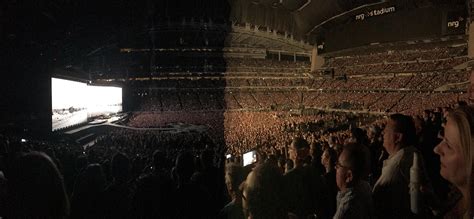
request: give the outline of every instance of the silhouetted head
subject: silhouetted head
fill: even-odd
[[[167,167],[167,159],[165,153],[159,150],[155,150],[155,152],[153,154],[153,165],[155,169],[161,169]]]
[[[283,179],[277,167],[267,164],[262,164],[255,167],[247,177],[246,181],[242,185],[243,195],[242,200],[245,213],[254,219],[267,218],[284,218],[287,214],[282,194],[283,188]]]
[[[91,164],[87,166],[82,175],[82,178],[78,179],[80,180],[78,186],[74,192],[76,194],[81,193],[102,192],[106,185],[106,180],[105,175],[102,168],[100,164],[94,163],[96,164]]]
[[[194,161],[194,159],[191,153],[187,152],[181,152],[177,157],[175,166],[175,170],[179,180],[181,183],[188,182],[193,174],[195,170]]]
[[[111,169],[113,178],[117,181],[125,181],[128,179],[130,171],[130,161],[126,155],[121,153],[118,153],[113,156],[111,165]]]
[[[207,149],[202,152],[200,157],[202,166],[205,169],[212,167],[213,165],[214,154],[212,150]]]
[[[67,218],[69,211],[69,201],[65,189],[62,176],[54,163],[48,155],[40,152],[31,152],[20,156],[14,165],[13,170],[8,179],[9,197],[8,203],[9,207],[7,210],[11,213],[14,218]]]

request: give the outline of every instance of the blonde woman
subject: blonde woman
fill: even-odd
[[[440,155],[441,167],[440,173],[442,177],[452,183],[461,195],[461,197],[456,203],[445,215],[445,218],[472,218],[473,213],[473,203],[471,200],[472,194],[471,190],[472,185],[471,181],[472,177],[471,175],[472,171],[474,148],[474,109],[470,107],[465,106],[457,109],[449,113],[447,117],[447,122],[445,126],[443,141],[435,147],[434,152]]]

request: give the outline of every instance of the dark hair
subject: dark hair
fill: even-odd
[[[356,140],[356,142],[363,145],[368,146],[368,138],[366,133],[363,129],[356,127],[358,128],[352,128],[350,131],[352,135]]]
[[[177,156],[176,161],[176,166],[175,164],[176,173],[178,176],[181,183],[188,182],[190,179],[195,170],[194,158],[192,154],[188,152],[182,152]]]
[[[208,168],[213,166],[214,154],[215,153],[211,150],[207,149],[203,151],[202,152],[200,156],[201,163],[203,168]]]
[[[323,152],[322,147],[322,145],[318,142],[313,141],[310,145],[310,146],[312,149],[313,150],[311,155],[314,159],[315,156],[316,158],[321,156]]]
[[[415,144],[417,139],[416,134],[416,129],[412,117],[406,115],[400,114],[394,114],[390,116],[390,119],[396,123],[395,127],[395,131],[402,134],[403,136],[401,141],[402,145],[402,147],[411,145]]]
[[[75,167],[77,171],[79,171],[87,167],[88,163],[88,159],[86,155],[82,155],[78,156],[75,162]]]
[[[465,101],[459,101],[456,103],[460,106],[467,106],[467,102]]]
[[[300,137],[295,137],[292,142],[292,146],[296,149],[298,149],[309,148],[309,144],[308,143],[304,138]]]
[[[288,215],[285,207],[282,192],[284,188],[283,181],[283,177],[276,167],[265,163],[266,164],[261,164],[255,167],[251,173],[254,176],[251,178],[247,177],[247,181],[244,184],[245,190],[247,194],[246,200],[248,205],[248,211],[252,214],[253,218],[259,219],[262,218],[281,218]]]
[[[342,153],[346,153],[346,164],[352,170],[353,176],[354,181],[356,182],[367,177],[369,172],[370,166],[370,155],[369,151],[367,147],[360,144],[355,143],[351,143],[344,146],[343,151]]]
[[[121,153],[117,153],[112,157],[111,168],[112,176],[117,180],[123,180],[127,178],[130,170],[130,163],[129,159],[125,154]]]
[[[326,150],[329,156],[329,162],[331,166],[331,167],[335,167],[337,160],[338,156],[336,150],[332,149],[334,148],[327,148],[326,147],[325,152]]]
[[[156,169],[160,169],[166,167],[167,163],[167,159],[165,154],[161,151],[159,150],[155,150],[153,154],[153,165]]]
[[[227,165],[226,166],[226,175],[230,177],[229,178],[232,190],[235,192],[239,191],[239,187],[241,183],[245,180],[245,175],[243,167],[236,164],[231,163]]]
[[[93,163],[95,164],[89,164],[82,174],[82,178],[77,179],[80,181],[74,191],[74,195],[79,194],[91,192],[102,192],[106,185],[106,179],[101,165],[97,163]]]
[[[278,166],[278,160],[276,155],[272,154],[271,154],[267,156],[267,158],[266,162],[268,162],[270,164]]]
[[[8,209],[4,209],[14,218],[66,218],[69,214],[69,201],[67,196],[62,178],[58,169],[49,156],[41,152],[30,152],[19,157],[14,166],[13,170],[8,179],[9,195]]]

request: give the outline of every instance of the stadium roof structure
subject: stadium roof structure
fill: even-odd
[[[421,8],[436,5],[465,5],[467,1],[461,0],[362,0],[231,0],[233,9],[237,8],[235,2],[243,3],[240,10],[247,12],[236,13],[241,16],[236,18],[242,21],[249,22],[258,25],[270,26],[281,31],[287,31],[295,35],[298,40],[301,39],[314,43],[314,36],[323,28],[329,28],[336,23],[340,23],[345,19],[353,15],[358,9],[365,8],[377,8],[377,6],[395,6],[399,9]],[[277,14],[273,20],[272,14]]]
[[[235,19],[241,22],[246,22],[262,26],[269,26],[270,28],[288,32],[294,35],[298,39],[307,40],[307,37],[314,27],[331,18],[354,8],[369,4],[384,2],[383,0],[231,0],[231,20]]]
[[[143,32],[152,25],[149,18],[157,14],[161,16],[165,15],[180,21],[179,16],[189,16],[193,14],[209,16],[222,16],[227,17],[227,26],[232,26],[234,22],[243,25],[249,24],[280,33],[277,37],[273,37],[269,34],[254,33],[248,29],[238,28],[233,28],[229,36],[236,44],[246,44],[253,47],[262,47],[287,51],[308,51],[314,43],[318,29],[330,27],[340,17],[356,8],[374,4],[394,4],[399,6],[416,8],[438,3],[453,4],[462,4],[465,0],[306,0],[156,0],[139,0],[135,1],[119,0],[105,0],[101,1],[91,0],[76,1],[52,0],[38,0],[33,4],[23,1],[6,0],[4,6],[0,8],[0,37],[2,45],[6,48],[4,55],[5,60],[13,59],[13,62],[4,62],[13,65],[23,59],[46,59],[50,63],[57,63],[66,66],[79,62],[86,56],[107,45],[115,45],[120,48],[126,47],[126,42],[136,40],[137,33]],[[222,10],[223,4],[227,4],[228,11]]]
[[[312,45],[302,40],[297,40],[293,38],[279,34],[275,34],[271,32],[257,32],[244,29],[246,28],[233,27],[232,30],[227,37],[228,41],[235,45],[250,45],[254,47],[258,47],[267,49],[280,50],[288,52],[308,52],[312,49]]]

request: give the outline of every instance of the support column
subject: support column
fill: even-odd
[[[469,24],[468,45],[468,57],[472,59],[473,57],[474,59],[474,22],[472,22]]]
[[[311,61],[311,72],[313,72],[317,69],[322,68],[322,65],[323,67],[325,61],[324,58],[318,55],[317,47],[315,45],[312,50]]]

